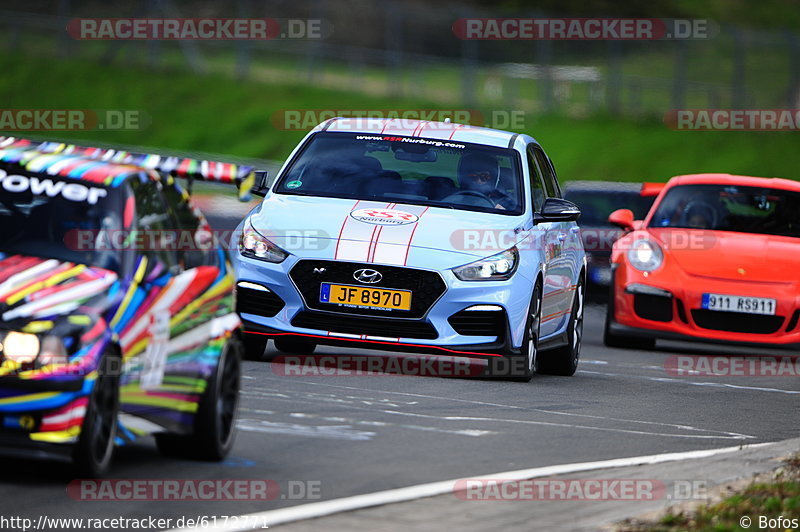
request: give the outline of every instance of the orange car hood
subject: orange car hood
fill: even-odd
[[[738,233],[719,231],[695,231],[683,229],[661,229],[649,228],[649,232],[662,243],[665,251],[677,264],[681,269],[690,274],[719,278],[742,280],[783,282],[797,282],[800,269],[800,239],[787,237]]]

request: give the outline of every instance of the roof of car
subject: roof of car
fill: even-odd
[[[160,180],[164,175],[168,183],[175,177],[234,184],[240,187],[240,198],[246,198],[255,178],[253,168],[249,166],[183,157],[131,152],[117,149],[89,147],[50,141],[36,142],[26,139],[0,136],[0,162],[16,164],[28,171],[46,173],[50,175],[87,181],[115,188],[133,175],[145,179]]]
[[[110,162],[96,159],[89,156],[67,153],[44,153],[37,150],[37,145],[20,141],[6,145],[0,144],[0,162],[16,165],[29,172],[44,173],[54,176],[73,179],[116,188],[130,178],[136,176],[148,176],[154,180],[160,179],[158,173],[135,165]]]
[[[707,173],[703,174],[694,174],[677,176],[670,179],[668,186],[699,184],[715,184],[778,188],[787,190],[800,191],[800,182],[789,179],[781,178],[768,178],[737,175],[718,173]]]
[[[506,131],[458,123],[409,119],[400,119],[344,117],[336,117],[319,124],[313,131],[322,131],[376,134],[448,140],[481,144],[505,148],[511,147],[519,134]]]

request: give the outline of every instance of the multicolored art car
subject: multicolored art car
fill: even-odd
[[[234,311],[234,278],[225,253],[175,177],[236,183],[247,191],[254,175],[250,168],[226,164],[0,137],[0,453],[29,457],[57,457],[72,461],[84,475],[99,475],[108,468],[115,446],[154,433],[159,449],[166,454],[219,460],[227,454],[233,441],[240,375],[240,321]],[[179,239],[191,235],[193,245],[180,245]]]

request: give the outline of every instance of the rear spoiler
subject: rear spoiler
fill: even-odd
[[[189,158],[130,152],[119,150],[79,146],[72,144],[46,141],[36,142],[21,138],[0,136],[0,149],[15,148],[49,154],[70,154],[83,156],[113,163],[133,165],[156,171],[166,175],[187,179],[189,183],[188,188],[190,193],[192,180],[235,184],[238,189],[238,200],[245,202],[251,199],[251,189],[255,186],[256,174],[264,174],[250,166]]]
[[[640,196],[646,197],[657,196],[666,185],[666,183],[662,183],[644,182],[640,191]]]

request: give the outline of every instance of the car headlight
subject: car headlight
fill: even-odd
[[[645,272],[650,272],[660,267],[663,261],[663,252],[660,246],[652,240],[646,239],[639,239],[634,241],[627,253],[628,259],[631,265],[638,270]]]
[[[35,334],[11,331],[4,334],[0,332],[0,354],[5,359],[14,361],[18,363],[25,364],[36,362],[40,366],[55,364],[63,364],[68,362],[67,351],[63,342],[59,337],[49,335],[41,339]]]
[[[242,255],[246,257],[253,258],[273,263],[280,263],[284,261],[289,254],[256,231],[248,218],[245,222],[239,244],[239,250]]]
[[[34,334],[12,331],[7,333],[0,340],[0,353],[2,353],[4,359],[12,360],[19,363],[29,363],[34,361],[38,355],[40,350],[40,342],[38,337]]]
[[[510,249],[487,258],[483,259],[455,268],[452,270],[456,277],[463,281],[484,281],[505,280],[510,278],[515,271],[519,262],[519,253],[516,247]]]

